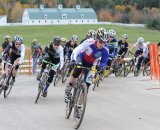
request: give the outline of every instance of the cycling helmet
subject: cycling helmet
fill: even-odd
[[[10,39],[11,38],[10,35],[6,35],[5,38],[6,39]]]
[[[110,37],[115,37],[116,35],[116,34],[115,30],[112,29],[108,31]]]
[[[96,39],[96,32],[93,30],[89,30],[87,36],[90,38]]]
[[[61,37],[61,41],[65,43],[67,42],[67,39],[63,37],[62,39]]]
[[[123,34],[122,36],[125,40],[126,38],[127,40],[128,36],[127,34]]]
[[[71,40],[75,42],[78,41],[78,36],[77,35],[73,35],[71,38]]]
[[[16,35],[14,38],[14,42],[21,42],[22,43],[23,42],[23,38],[19,35]]]
[[[137,41],[139,44],[143,44],[144,42],[144,38],[140,37],[137,39]]]
[[[54,36],[53,39],[53,43],[55,43],[59,45],[60,45],[61,41],[61,38],[58,36]]]
[[[108,35],[107,30],[103,28],[99,28],[97,31],[97,39],[100,40],[105,41],[103,42],[107,41],[108,37]]]

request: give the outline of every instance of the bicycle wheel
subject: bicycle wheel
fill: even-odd
[[[68,101],[66,108],[66,118],[67,120],[70,116],[72,111],[73,106],[74,108],[74,103],[76,92],[77,89],[75,88],[71,90],[74,92],[71,92],[71,94]]]
[[[38,93],[36,98],[35,103],[37,103],[40,96],[43,91],[43,85],[42,81],[40,81],[38,87]]]
[[[59,74],[56,74],[54,81],[54,85],[55,87],[58,83],[61,77],[60,78]]]
[[[70,68],[69,69],[69,65],[68,65],[66,66],[65,66],[63,75],[62,76],[62,83],[65,83],[66,79],[67,80]]]
[[[81,83],[81,87],[80,85],[77,90],[75,100],[74,111],[74,115],[73,119],[74,117],[74,123],[73,121],[74,125],[74,128],[77,129],[79,128],[82,122],[84,116],[87,100],[87,87],[84,82],[82,85]]]
[[[143,76],[145,76],[145,73],[148,77],[150,74],[150,62],[149,62],[144,66],[143,71]]]
[[[6,76],[6,74],[3,74],[0,78],[0,95],[3,90],[3,86]]]
[[[122,66],[122,68],[123,76],[126,77],[130,72],[130,66],[128,62],[124,62]]]
[[[99,81],[98,79],[94,85],[92,90],[94,91],[95,89],[95,87],[99,87],[100,78]]]
[[[7,85],[4,89],[4,98],[7,98],[11,91],[13,85],[13,81],[12,76],[9,76],[7,80],[7,84],[5,85]]]

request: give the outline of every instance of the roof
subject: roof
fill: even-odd
[[[97,19],[97,17],[95,11],[91,8],[82,8],[78,9],[74,8],[64,8],[60,9],[56,8],[46,8],[42,9],[38,8],[29,8],[25,10],[28,11],[30,19],[44,19],[44,15],[47,15],[47,19],[62,19],[62,14],[66,14],[67,15],[67,19],[80,19],[82,18],[81,15],[85,15],[83,17],[83,19]]]

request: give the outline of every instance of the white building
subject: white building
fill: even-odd
[[[0,18],[0,24],[6,24],[7,22],[7,15],[1,15]]]
[[[43,4],[42,6],[41,4],[40,8],[29,8],[25,9],[23,14],[22,21],[23,24],[37,25],[54,24],[88,24],[97,23],[97,16],[95,12],[92,8],[80,8],[80,5],[76,5],[76,8],[63,8],[63,7],[60,3],[57,8],[44,8]]]

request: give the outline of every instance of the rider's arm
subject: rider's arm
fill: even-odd
[[[81,52],[82,52],[91,44],[93,44],[93,40],[87,39],[89,40],[86,40],[74,49],[71,55],[71,60],[75,60],[76,62],[77,55]]]
[[[21,48],[21,55],[19,63],[21,64],[23,62],[25,55],[25,47],[22,43]]]
[[[136,47],[138,43],[135,43],[130,49],[129,51],[131,51]]]
[[[2,53],[2,56],[6,56],[4,55],[9,52],[11,47],[13,46],[10,44],[9,44]]]
[[[104,49],[104,51],[102,53],[101,61],[100,62],[100,66],[106,66],[107,64],[109,55],[106,49]]]
[[[59,50],[60,60],[60,66],[61,64],[60,68],[61,70],[64,64],[64,57],[63,50],[62,46],[59,46]]]

